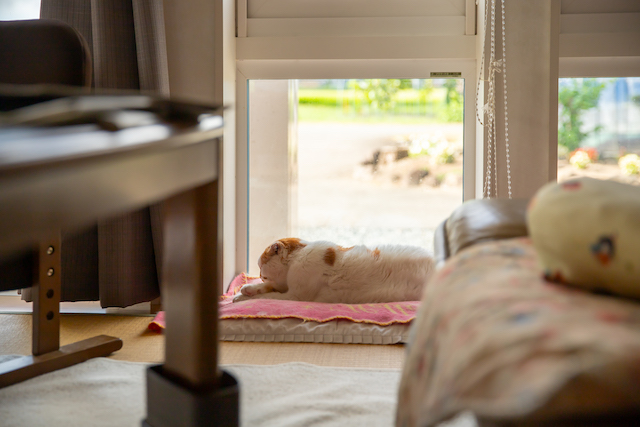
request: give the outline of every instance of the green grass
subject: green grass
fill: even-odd
[[[429,123],[439,123],[443,121],[444,98],[446,94],[444,89],[437,88],[432,90],[427,101],[420,101],[421,93],[413,89],[399,90],[394,97],[395,102],[392,109],[385,111],[375,111],[361,99],[356,91],[350,90],[340,91],[332,89],[303,89],[298,92],[299,103],[298,108],[298,120],[306,122],[324,122],[395,123],[420,124]]]
[[[329,105],[333,106],[345,103],[353,105],[355,103],[362,102],[361,93],[349,89],[342,91],[334,89],[299,89],[298,94],[299,104]],[[411,104],[417,103],[421,101],[421,92],[411,89],[404,89],[395,93],[394,98],[397,104],[402,104],[406,103]],[[438,104],[444,101],[447,92],[444,88],[435,88],[430,92],[426,103]]]
[[[337,122],[350,123],[354,122],[361,123],[392,123],[421,124],[438,123],[442,122],[435,114],[427,115],[394,114],[376,113],[371,114],[361,113],[357,113],[352,109],[343,112],[342,108],[323,106],[298,105],[298,120],[301,122]]]

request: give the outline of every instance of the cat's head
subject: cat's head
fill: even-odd
[[[260,269],[260,274],[263,281],[270,281],[285,284],[288,267],[289,262],[293,253],[307,245],[303,240],[296,238],[283,238],[273,243],[265,249],[258,261],[258,265]]]

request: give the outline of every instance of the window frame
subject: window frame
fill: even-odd
[[[249,191],[249,160],[248,93],[249,81],[253,79],[320,79],[417,78],[431,78],[432,72],[459,72],[465,83],[464,87],[465,105],[463,116],[463,201],[481,197],[481,191],[475,183],[482,183],[482,167],[478,167],[478,150],[482,150],[481,146],[476,146],[476,122],[475,109],[476,77],[476,60],[453,60],[427,59],[405,60],[379,59],[375,60],[287,61],[268,60],[248,61],[237,61],[236,86],[236,109],[237,113],[236,134],[236,271],[247,271],[249,264],[249,217],[248,213]]]

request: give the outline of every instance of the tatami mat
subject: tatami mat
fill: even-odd
[[[404,347],[400,345],[337,344],[303,343],[264,343],[242,342],[221,342],[221,364],[275,364],[293,362],[303,362],[323,366],[373,368],[401,368],[404,360]]]
[[[264,343],[220,342],[220,364],[275,364],[291,362],[304,362],[322,366],[379,368],[401,368],[404,358],[404,347],[400,345],[315,344],[316,343]],[[152,318],[147,316],[123,316],[104,314],[88,314],[84,315],[65,314],[61,316],[61,346],[101,334],[114,336],[123,339],[123,348],[112,355],[112,359],[157,363],[162,362],[164,357],[164,335],[148,331],[147,327]],[[21,314],[0,314],[0,354],[31,354],[31,315]]]
[[[164,337],[146,328],[153,317],[123,316],[96,314],[77,315],[64,313],[61,317],[60,340],[62,346],[101,334],[111,335],[123,339],[123,348],[112,355],[112,359],[146,362],[161,362],[164,357]],[[28,314],[1,314],[0,319],[0,351],[4,354],[31,354],[31,325],[32,316]]]

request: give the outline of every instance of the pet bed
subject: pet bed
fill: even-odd
[[[219,339],[225,341],[282,342],[352,343],[357,344],[394,344],[407,342],[410,323],[414,319],[420,301],[409,301],[368,304],[333,304],[310,302],[260,299],[248,300],[232,304],[233,297],[244,284],[260,282],[260,278],[248,276],[242,273],[233,280],[227,292],[221,296],[219,308],[220,328]],[[160,331],[164,328],[164,312],[159,312],[149,326],[151,330]]]

